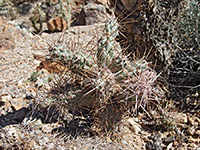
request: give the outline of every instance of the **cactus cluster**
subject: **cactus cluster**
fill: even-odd
[[[101,123],[96,124],[94,123],[95,128],[99,127],[105,131],[112,129],[113,125],[118,121],[127,110],[135,105],[135,109],[136,108],[142,107],[144,110],[150,101],[156,100],[157,94],[155,86],[155,81],[158,76],[154,70],[149,67],[149,63],[143,59],[138,59],[131,61],[123,54],[121,48],[117,49],[115,39],[118,34],[118,25],[115,19],[107,23],[104,31],[102,36],[98,42],[96,48],[90,53],[86,52],[82,52],[77,49],[70,49],[65,46],[67,45],[58,46],[58,45],[51,48],[49,57],[48,59],[52,61],[57,61],[71,70],[71,81],[76,73],[75,81],[79,79],[80,90],[75,95],[75,97],[67,100],[68,104],[67,106],[69,110],[70,109],[89,108],[92,117],[95,121],[95,119],[100,120]]]

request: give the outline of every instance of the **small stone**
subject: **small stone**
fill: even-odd
[[[132,129],[130,130],[137,134],[141,132],[141,126],[137,123],[135,122],[133,118],[130,118],[126,121],[129,123],[129,127],[128,125],[129,129]]]
[[[189,136],[188,139],[189,142],[192,143],[199,143],[199,139],[198,138],[194,138],[191,136]]]
[[[182,124],[183,123],[184,124],[188,122],[187,115],[183,113],[174,112],[170,112],[172,113],[169,113],[169,115],[173,120],[176,124]]]
[[[17,98],[12,98],[10,101],[10,105],[11,103],[13,110],[14,108],[14,111],[18,110],[24,107],[24,99],[21,97]]]
[[[15,111],[18,110],[19,110],[24,107],[21,105],[14,105],[13,107]]]
[[[76,21],[76,25],[90,25],[98,23],[103,23],[107,21],[108,19],[108,14],[106,14],[106,9],[103,5],[91,3],[90,3],[86,5],[82,8],[82,9],[79,15],[79,16]]]
[[[51,32],[62,31],[66,30],[67,26],[67,23],[66,22],[62,17],[58,16],[57,17],[50,19],[47,24],[48,30]]]
[[[5,95],[0,96],[0,100],[2,105],[7,112],[12,112],[11,108],[11,104],[10,101],[12,98],[12,96],[7,94],[3,94]]]
[[[166,137],[164,141],[167,143],[171,143],[171,142],[175,141],[175,137],[176,136],[172,135],[168,137]]]

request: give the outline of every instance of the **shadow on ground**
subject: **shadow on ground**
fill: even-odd
[[[89,118],[85,119],[86,118],[77,117],[78,115],[73,112],[69,112],[69,113],[72,117],[71,119],[67,119],[60,116],[60,113],[56,106],[43,107],[39,107],[39,106],[33,108],[33,104],[31,104],[27,107],[24,107],[16,111],[10,112],[6,113],[8,114],[2,115],[0,117],[0,127],[3,128],[10,125],[15,124],[21,124],[25,118],[32,119],[32,120],[36,119],[40,119],[41,120],[43,124],[51,123],[55,123],[57,122],[63,125],[61,127],[52,129],[51,134],[56,133],[60,136],[64,136],[69,135],[73,138],[78,136],[79,135],[87,135],[91,136],[93,135],[91,131],[90,133],[90,124],[91,120]]]

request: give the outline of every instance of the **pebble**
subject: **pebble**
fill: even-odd
[[[167,143],[171,143],[171,142],[175,141],[175,137],[176,136],[172,135],[168,137],[166,137],[164,141]]]
[[[173,120],[173,121],[178,124],[184,123],[182,124],[184,124],[188,122],[188,118],[186,114],[182,113],[175,112],[171,112],[170,114],[169,112],[169,116],[174,119]]]
[[[132,131],[137,134],[141,132],[141,126],[137,123],[135,122],[134,118],[130,118],[126,121],[129,123],[129,126],[128,126],[131,130]]]

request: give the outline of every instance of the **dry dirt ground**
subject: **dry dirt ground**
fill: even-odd
[[[37,109],[36,102],[40,101],[45,101],[45,93],[39,91],[38,86],[40,83],[31,82],[30,79],[42,60],[42,56],[47,55],[49,47],[59,41],[60,37],[67,41],[68,40],[77,40],[80,47],[85,45],[96,35],[100,35],[105,24],[99,24],[87,26],[77,26],[70,28],[67,32],[51,33],[46,33],[44,32],[40,35],[35,35],[28,29],[22,26],[22,22],[28,22],[26,17],[12,21],[5,19],[0,19],[0,149],[57,149],[61,150],[70,149],[78,150],[79,149],[98,149],[96,150],[102,149],[106,150],[111,149],[139,149],[154,149],[158,150],[165,149],[191,149],[200,150],[200,122],[199,113],[182,113],[174,108],[172,108],[173,112],[168,112],[168,115],[162,117],[154,111],[149,114],[155,118],[148,118],[143,114],[130,118],[124,118],[120,125],[120,130],[114,132],[115,138],[91,136],[71,136],[62,121],[57,120],[57,114],[54,114],[55,118],[47,119],[49,121],[44,121],[49,116],[46,108]],[[46,71],[44,66],[41,73],[44,76],[52,75]],[[44,87],[43,91],[48,91],[49,87]],[[169,102],[168,108],[175,106]],[[31,110],[36,111],[34,116]],[[46,69],[52,67],[47,65]]]

